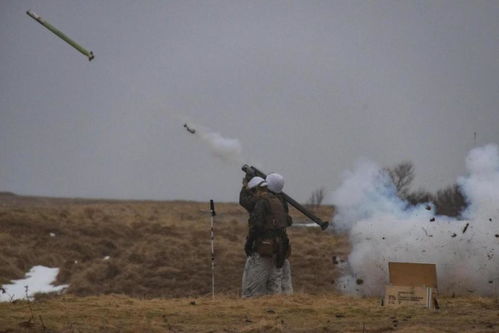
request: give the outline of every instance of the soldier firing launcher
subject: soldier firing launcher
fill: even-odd
[[[286,201],[302,213],[320,226],[323,231],[329,226],[329,222],[323,221],[319,218],[313,214],[289,196],[283,192],[281,192]],[[247,177],[250,178],[257,176],[261,177],[265,179],[268,176],[253,166],[250,166],[246,164],[242,166],[242,170],[246,173]]]

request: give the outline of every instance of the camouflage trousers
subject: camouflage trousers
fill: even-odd
[[[293,292],[290,264],[286,258],[283,267],[279,268],[276,267],[274,259],[270,257],[261,257],[258,253],[254,253],[246,259],[242,280],[242,297],[244,298],[263,295],[274,294],[292,294]]]

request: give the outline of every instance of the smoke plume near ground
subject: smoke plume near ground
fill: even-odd
[[[354,169],[343,174],[343,183],[332,195],[333,202],[336,207],[335,225],[338,230],[349,234],[352,247],[344,273],[338,283],[338,287],[342,292],[365,295],[383,295],[384,286],[388,283],[388,262],[402,262],[433,263],[437,265],[438,285],[441,292],[445,293],[491,295],[499,293],[499,153],[497,145],[492,144],[473,149],[466,159],[467,175],[458,179],[458,183],[461,187],[469,205],[459,219],[443,216],[435,216],[433,204],[424,204],[413,206],[397,197],[395,187],[387,172],[374,162],[364,160],[357,163]]]

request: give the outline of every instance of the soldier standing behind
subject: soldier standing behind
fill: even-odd
[[[240,195],[240,204],[247,209],[250,214],[249,223],[249,230],[245,247],[247,257],[242,280],[242,297],[247,297],[278,293],[293,294],[290,266],[288,259],[290,252],[289,240],[286,233],[286,229],[291,223],[291,219],[288,214],[286,202],[277,194],[283,189],[283,177],[275,173],[267,177],[271,186],[267,189],[268,183],[259,177],[253,177],[242,189]]]

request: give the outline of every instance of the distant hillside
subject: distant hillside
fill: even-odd
[[[15,193],[11,192],[6,192],[0,191],[0,198],[14,197],[17,196]]]
[[[142,297],[171,296],[188,296],[208,294],[211,286],[209,214],[208,203],[188,202],[133,201],[62,199],[14,196],[0,200],[0,283],[20,278],[34,265],[41,265],[60,268],[58,283],[70,285],[68,292],[77,295],[90,295],[116,293]],[[338,274],[332,256],[345,256],[348,252],[348,245],[345,239],[316,228],[293,227],[288,230],[294,251],[291,258],[295,290],[305,292],[318,293],[335,290],[335,280]],[[238,294],[245,257],[243,249],[247,226],[247,213],[236,203],[216,204],[217,214],[215,222],[216,286],[218,292]],[[323,218],[328,218],[332,212],[331,208],[323,207],[316,213]],[[304,221],[299,212],[291,211],[296,221]]]

